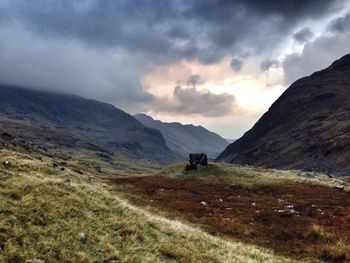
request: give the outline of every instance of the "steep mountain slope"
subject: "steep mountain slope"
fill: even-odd
[[[239,139],[227,147],[219,156],[216,161],[225,161],[231,163],[250,164],[254,165],[281,168],[294,168],[315,170],[340,175],[349,175],[350,171],[350,55],[347,55],[336,61],[329,67],[297,81],[290,86],[251,129]]]
[[[46,148],[50,147],[82,148],[104,152],[108,154],[125,154],[137,158],[145,158],[161,160],[167,160],[173,156],[159,131],[146,127],[130,115],[109,104],[74,96],[57,94],[2,85],[0,85],[0,125],[2,134],[8,133],[7,137],[18,137],[23,141],[35,144],[29,147]]]
[[[228,144],[228,142],[217,134],[209,131],[204,128],[200,126],[187,125],[183,125],[179,123],[167,123],[156,120],[147,115],[143,114],[137,114],[133,116],[146,126],[159,130],[163,135],[170,149],[181,156],[187,157],[189,152],[204,152],[208,154],[210,158],[215,158]]]

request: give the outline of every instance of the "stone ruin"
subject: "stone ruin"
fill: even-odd
[[[186,165],[185,170],[189,171],[190,170],[195,170],[202,166],[207,166],[208,164],[208,159],[206,154],[204,153],[193,153],[189,154],[189,163]]]

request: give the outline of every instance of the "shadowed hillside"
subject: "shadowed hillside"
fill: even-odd
[[[136,158],[146,158],[165,162],[170,160],[173,156],[159,131],[146,127],[130,115],[109,104],[74,96],[37,91],[2,85],[0,89],[0,124],[3,140],[18,140],[28,148],[46,150],[62,147],[74,150],[80,148],[98,151],[108,155],[121,154]]]
[[[320,171],[342,175],[349,175],[350,169],[350,55],[347,55],[336,61],[328,68],[301,79],[292,84],[249,131],[242,137],[227,147],[216,160],[232,163],[247,164],[279,168],[296,168]]]
[[[228,144],[228,142],[216,133],[211,132],[200,126],[188,125],[183,125],[179,123],[168,123],[155,120],[149,116],[144,114],[136,114],[134,117],[144,124],[146,126],[159,130],[163,135],[165,139],[167,144],[171,150],[179,155],[187,158],[189,152],[204,152],[208,154],[210,158],[215,158]]]

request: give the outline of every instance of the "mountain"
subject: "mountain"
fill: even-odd
[[[189,152],[203,152],[208,154],[209,158],[215,158],[228,144],[228,142],[217,134],[209,131],[204,128],[200,126],[188,125],[183,125],[179,123],[168,123],[155,120],[151,117],[147,115],[143,114],[137,114],[133,116],[146,126],[159,130],[163,135],[167,144],[172,151],[183,157],[188,157]]]
[[[239,139],[230,145],[220,154],[216,160],[226,162],[278,168],[293,168],[319,171],[341,175],[349,175],[350,171],[350,54],[336,61],[330,66],[322,71],[316,72],[293,83],[273,104],[254,126]]]
[[[108,155],[120,154],[135,158],[142,158],[163,161],[170,159],[174,156],[167,146],[161,133],[157,130],[146,127],[130,115],[112,105],[71,95],[59,94],[27,89],[6,85],[0,85],[0,128],[2,140],[17,138],[28,148],[43,151],[50,151],[54,154],[58,148],[74,149],[81,148],[101,152]]]

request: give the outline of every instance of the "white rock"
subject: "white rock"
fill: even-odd
[[[29,263],[45,263],[45,261],[41,259],[30,259],[32,260],[27,260],[24,262]]]
[[[298,183],[303,184],[305,183],[305,180],[304,179],[300,179],[299,178]]]
[[[207,206],[207,202],[202,201],[201,203],[203,206]]]
[[[80,240],[81,239],[85,239],[86,238],[86,234],[84,232],[80,232],[79,235]]]

